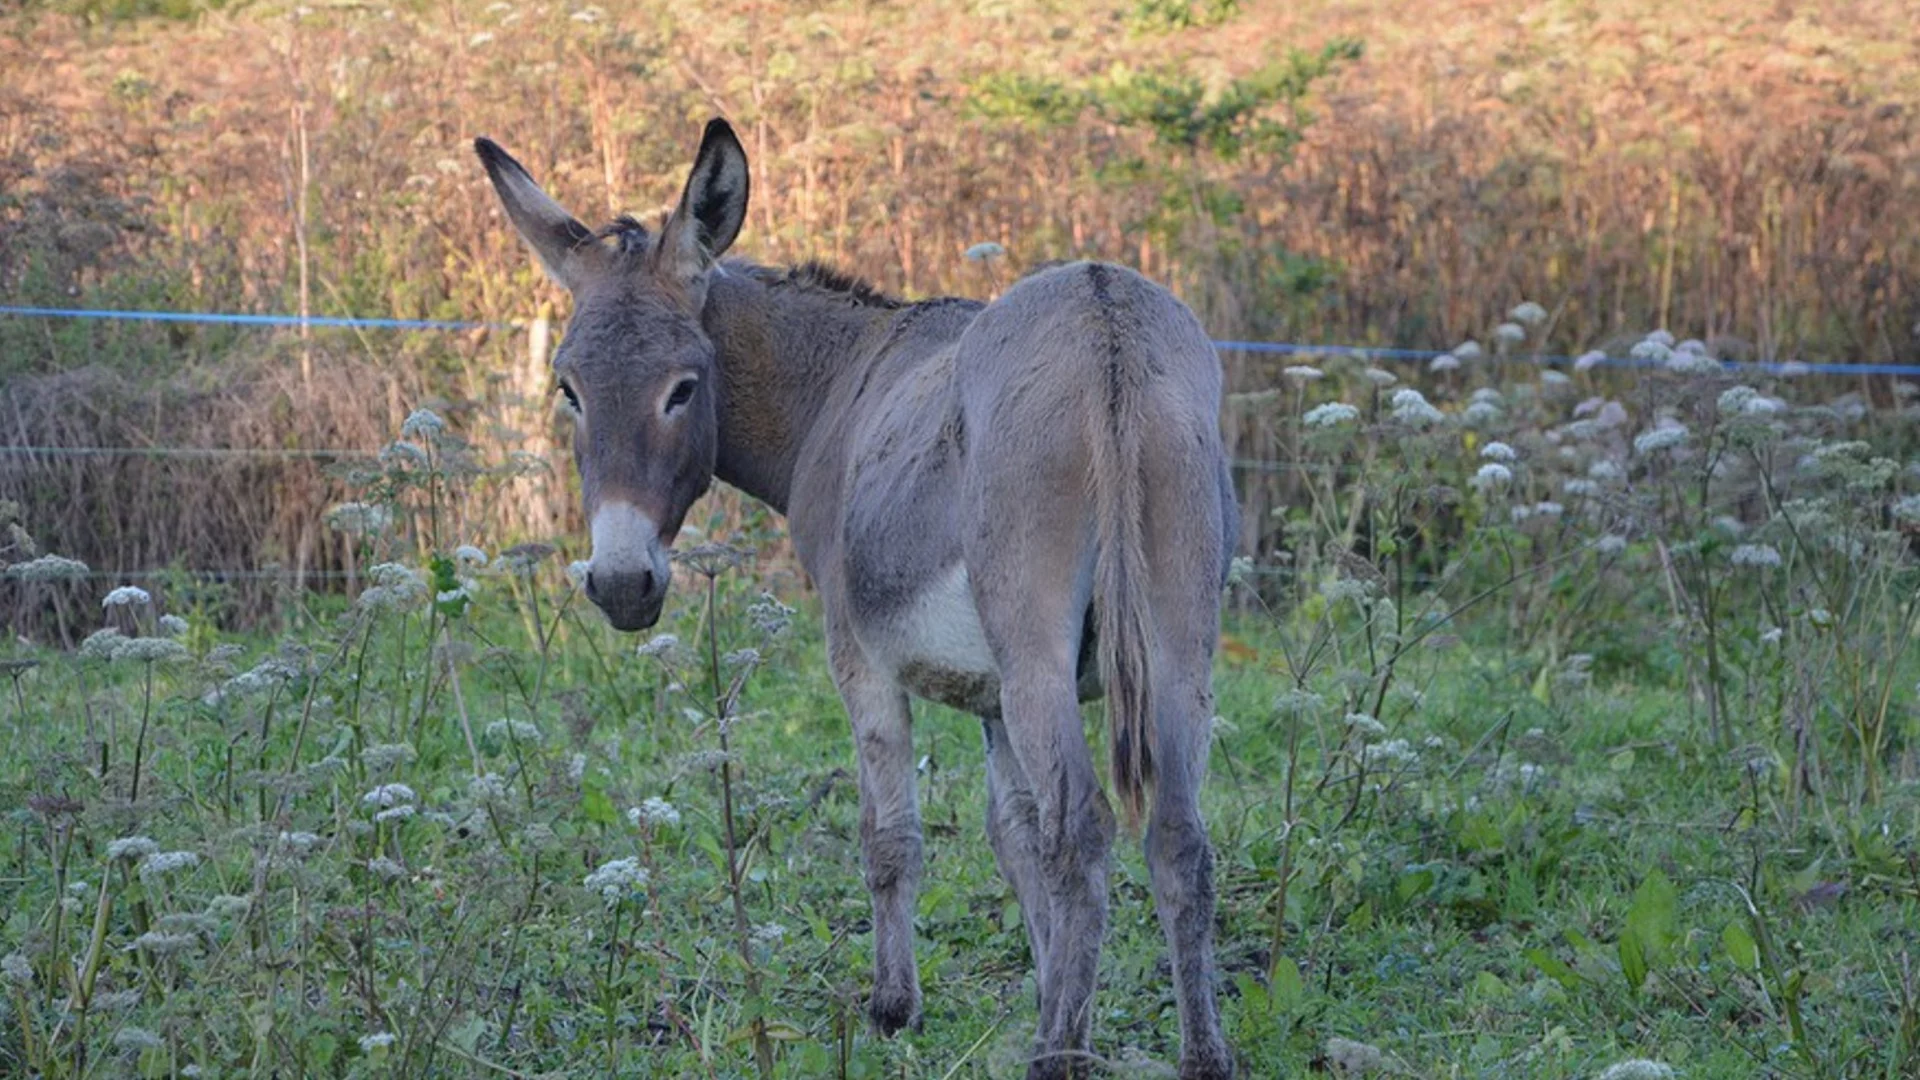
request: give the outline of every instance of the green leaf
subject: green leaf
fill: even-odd
[[[613,803],[601,785],[590,774],[582,778],[582,814],[588,821],[610,827],[617,824],[617,817]]]
[[[1275,960],[1270,992],[1273,1007],[1280,1012],[1289,1013],[1297,1012],[1304,1003],[1306,992],[1304,981],[1297,965],[1290,957],[1282,956]]]
[[[1618,951],[1623,977],[1630,992],[1637,994],[1644,983],[1649,970],[1645,949],[1637,931],[1630,927],[1621,934],[1618,944]]]
[[[1539,970],[1564,988],[1570,990],[1577,988],[1582,980],[1578,973],[1563,961],[1543,948],[1534,948],[1526,951],[1525,956]]]
[[[1745,927],[1738,922],[1728,924],[1723,930],[1722,937],[1723,944],[1729,958],[1737,968],[1750,972],[1757,971],[1759,966],[1759,952],[1755,940]]]
[[[1665,962],[1675,935],[1678,902],[1677,893],[1670,880],[1660,870],[1654,869],[1636,891],[1626,917],[1626,929],[1636,938],[1645,962],[1651,966]]]
[[[1404,905],[1431,890],[1436,878],[1434,872],[1427,868],[1416,870],[1401,874],[1395,883],[1395,898],[1399,904]]]

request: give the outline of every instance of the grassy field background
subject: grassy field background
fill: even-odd
[[[1035,260],[1083,255],[1123,260],[1177,286],[1216,334],[1453,349],[1429,363],[1228,354],[1230,433],[1248,522],[1222,646],[1208,814],[1220,860],[1223,1009],[1245,1076],[1891,1078],[1920,1075],[1920,415],[1911,381],[1717,361],[1912,361],[1920,67],[1908,5],[1695,3],[968,3],[311,5],[66,0],[11,5],[0,23],[0,296],[7,302],[527,321],[556,302],[498,215],[464,141],[484,132],[516,150],[584,217],[650,207],[676,192],[699,121],[732,116],[757,170],[745,249],[770,261],[824,256],[903,294],[992,293]],[[817,610],[767,513],[724,491],[698,511],[660,637],[618,636],[573,591],[567,563],[585,555],[543,360],[519,329],[447,336],[0,320],[1,652],[0,1073],[37,1076],[563,1076],[1007,1077],[1022,1070],[1034,998],[1020,921],[984,842],[978,725],[932,706],[915,713],[930,866],[918,918],[926,1029],[882,1043],[862,1023],[870,950],[848,730],[822,661]],[[1136,845],[1122,844],[1094,1045],[1117,1075],[1164,1075],[1177,1037],[1163,951]],[[341,461],[20,455],[19,446],[361,450]]]

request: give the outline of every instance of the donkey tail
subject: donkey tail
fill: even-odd
[[[1105,690],[1110,731],[1110,766],[1115,789],[1129,827],[1137,826],[1145,810],[1148,792],[1154,780],[1152,684],[1153,631],[1142,523],[1145,501],[1141,443],[1146,367],[1116,335],[1107,345],[1103,409],[1098,410],[1090,432],[1091,462],[1090,485],[1096,520],[1094,595],[1099,673]],[[1104,299],[1106,267],[1092,266],[1094,291]]]

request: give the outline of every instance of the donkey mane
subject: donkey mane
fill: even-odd
[[[860,307],[895,310],[909,306],[905,301],[885,294],[866,281],[815,260],[809,260],[791,266],[779,267],[751,266],[747,272],[767,287],[794,289],[845,301]]]

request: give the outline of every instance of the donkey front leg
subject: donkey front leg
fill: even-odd
[[[845,644],[833,648],[833,667],[838,687],[850,717],[858,759],[861,837],[866,881],[872,900],[875,971],[869,1015],[876,1030],[885,1037],[921,1022],[921,997],[914,954],[912,924],[923,863],[921,823],[916,801],[910,710],[906,693],[893,681],[873,671],[855,645]]]

